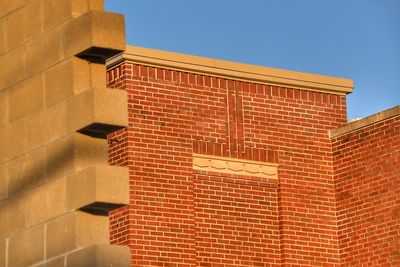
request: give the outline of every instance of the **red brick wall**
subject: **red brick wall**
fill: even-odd
[[[337,192],[340,250],[343,266],[400,266],[400,126],[400,115],[337,137],[333,139],[335,176]]]
[[[249,145],[267,148],[278,151],[280,215],[282,247],[282,260],[285,265],[319,266],[339,263],[335,216],[336,212],[330,141],[327,135],[327,130],[344,124],[346,120],[345,97],[320,93],[273,87],[259,87],[254,91],[254,86],[243,91],[244,128],[245,142]]]
[[[120,130],[110,134],[107,136],[108,144],[108,151],[109,163],[110,165],[123,166],[127,166],[128,164],[128,145],[127,140],[128,142],[127,134],[127,130],[128,129],[124,128]]]
[[[127,90],[129,101],[129,126],[127,130],[127,164],[130,170],[131,184],[131,204],[123,210],[112,211],[111,218],[112,243],[130,244],[132,253],[132,266],[269,266],[275,263],[288,265],[339,266],[339,244],[337,232],[335,194],[331,147],[328,130],[343,125],[346,121],[345,96],[336,95],[249,83],[125,63],[108,72],[108,86]],[[194,152],[198,153],[256,160],[279,164],[279,183],[250,177],[233,177],[216,173],[205,173],[192,170],[192,156]],[[119,161],[111,157],[110,162]]]
[[[281,266],[280,236],[277,185],[276,181],[271,181],[261,178],[221,175],[211,172],[197,171],[194,176],[195,188],[196,247],[198,266]]]

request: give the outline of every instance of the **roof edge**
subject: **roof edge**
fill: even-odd
[[[378,113],[369,116],[349,123],[342,127],[330,130],[329,133],[329,137],[332,138],[357,130],[362,128],[379,122],[390,118],[396,116],[400,115],[400,105],[394,107]]]
[[[126,51],[114,57],[107,61],[107,65],[110,69],[124,61],[130,61],[144,64],[152,66],[161,66],[166,68],[203,74],[209,74],[220,77],[256,82],[282,86],[287,86],[300,89],[337,94],[347,94],[352,92],[354,84],[353,80],[349,79],[291,71],[240,63],[222,60],[189,55],[133,46],[127,46]]]

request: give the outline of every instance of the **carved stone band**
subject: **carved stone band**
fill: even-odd
[[[220,157],[200,154],[193,154],[193,169],[198,170],[219,172],[231,174],[246,175],[266,178],[273,179],[278,179],[277,170],[278,166],[277,164],[254,161],[224,157]]]

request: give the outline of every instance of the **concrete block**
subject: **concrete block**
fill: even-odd
[[[65,202],[65,177],[50,181],[47,183],[35,188],[32,190],[26,193],[26,225],[29,227],[41,223],[45,221],[49,218],[53,218],[61,215],[66,213]]]
[[[129,203],[129,180],[128,169],[124,167],[101,165],[95,165],[68,177],[66,189],[67,193],[67,208],[70,210],[74,210],[85,207],[83,210],[96,214],[104,215],[108,215],[108,211],[115,208]]]
[[[41,185],[27,192],[26,193],[26,211],[25,216],[26,226],[29,227],[40,223],[45,221],[48,217],[47,211],[46,194],[48,190],[46,185]]]
[[[6,253],[7,245],[6,241],[8,240],[4,239],[0,239],[0,267],[6,267]]]
[[[72,15],[73,17],[77,17],[83,14],[89,10],[89,4],[87,0],[71,0],[71,9]]]
[[[89,62],[85,60],[77,58],[73,58],[57,65],[52,68],[45,73],[46,89],[46,101],[47,105],[51,105],[62,100],[67,97],[71,96],[75,93],[80,93],[91,88],[91,75]]]
[[[77,133],[73,133],[61,139],[51,143],[46,148],[46,153],[47,173],[49,178],[61,177],[66,175],[71,174],[75,171],[79,171],[85,169],[91,165],[102,164],[106,165],[108,161],[108,145],[106,140],[95,138]]]
[[[20,118],[31,114],[43,108],[44,104],[43,98],[44,92],[42,75],[39,74],[31,78],[26,81],[19,84],[10,89],[9,94],[9,115],[10,121],[16,120]]]
[[[27,250],[26,248],[27,261],[28,265],[35,263],[44,259],[44,246],[45,236],[44,231],[45,233],[44,225],[39,225],[35,227],[34,227],[29,230],[28,229],[29,235],[27,236],[26,245]],[[10,242],[11,244],[11,239]]]
[[[109,242],[108,237],[109,226],[107,217],[96,216],[77,211],[53,220],[47,223],[46,248],[46,257],[51,258],[75,249],[81,247],[97,244],[106,244]]]
[[[116,267],[130,267],[130,252],[128,247],[119,246],[113,245],[96,245],[94,246],[86,247],[67,256],[67,267],[90,267],[92,266],[103,267],[111,266]]]
[[[66,131],[66,107],[65,103],[61,102],[60,104],[57,104],[48,108],[45,113],[44,117],[45,117],[44,121],[45,121],[44,127],[46,130],[46,140],[49,142],[61,137],[65,135]]]
[[[25,215],[26,207],[26,200],[25,195],[18,195],[7,201],[5,207],[6,218],[4,232],[6,236],[23,229],[26,227]]]
[[[94,98],[93,89],[90,90],[74,96],[74,97],[67,100],[66,107],[66,128],[68,132],[73,132],[82,128],[94,122]]]
[[[27,133],[26,122],[25,120],[21,120],[19,121],[14,123],[10,123],[8,129],[8,135],[6,140],[7,142],[7,151],[8,159],[14,158],[26,152],[27,142],[27,137],[26,139]]]
[[[27,145],[27,140],[26,135],[27,137],[26,120],[20,120],[6,126],[0,127],[0,161],[8,160],[16,157],[22,154],[26,151]]]
[[[2,18],[6,13],[7,15],[6,0],[0,0],[0,7],[3,7],[1,8],[0,9],[0,18]]]
[[[45,114],[48,112],[44,111],[41,111],[27,118],[27,129],[29,129],[29,131],[27,131],[27,148],[28,150],[32,150],[48,142],[47,136],[48,136],[46,124],[46,119]]]
[[[72,65],[73,78],[73,82],[72,86],[75,93],[76,94],[78,94],[82,92],[91,88],[91,79],[95,79],[95,78],[91,76],[91,69],[90,65],[91,65],[88,61],[81,59],[77,58],[73,58],[70,62]],[[106,74],[104,72],[104,78]],[[105,84],[104,82],[103,87]]]
[[[46,105],[49,106],[58,102],[68,97],[73,95],[73,86],[72,88],[73,83],[72,66],[71,61],[61,62],[63,63],[58,64],[49,70],[45,72],[45,93]]]
[[[22,192],[44,181],[46,173],[45,156],[44,149],[39,149],[41,150],[36,150],[10,161],[8,165],[8,171],[9,183],[8,191],[11,196]]]
[[[4,163],[7,159],[7,153],[8,148],[7,144],[8,132],[8,125],[0,127],[0,162]]]
[[[128,119],[127,100],[127,96],[125,91],[108,89],[103,90],[99,89],[94,91],[95,111],[95,122],[100,122],[115,125],[127,126]]]
[[[25,241],[26,237],[22,234],[19,234],[14,237],[10,239],[9,249],[8,262],[7,264],[12,266],[19,267],[27,266],[24,251],[22,248],[25,248]]]
[[[66,179],[65,177],[50,181],[46,185],[46,206],[47,214],[48,218],[53,218],[62,214],[66,213],[66,203],[65,205],[66,199],[66,194],[65,190],[66,184]]]
[[[97,216],[82,212],[73,212],[76,213],[76,230],[75,235],[77,248],[80,247],[88,246],[96,244],[109,244],[109,221],[108,217]]]
[[[90,11],[73,20],[69,21],[66,27],[65,40],[65,52],[66,56],[76,56],[81,57],[93,62],[100,62],[104,63],[106,59],[125,50],[125,39],[124,16],[117,14],[107,13],[99,11]]]
[[[4,6],[5,7],[4,14],[7,14],[12,12],[20,8],[24,5],[27,0],[4,0],[5,3]]]
[[[24,30],[24,39],[27,40],[31,39],[34,36],[42,32],[43,26],[43,10],[42,5],[43,1],[41,0],[29,0],[31,1],[27,1],[25,6],[24,6],[22,11],[23,13],[22,21]]]
[[[26,63],[27,68],[26,69],[26,74],[28,77],[33,75],[36,74],[44,69],[45,64],[45,57],[47,57],[47,52],[46,54],[44,38],[42,35],[41,37],[33,39],[30,41],[25,45]]]
[[[44,45],[45,53],[44,55],[45,67],[49,67],[59,62],[64,59],[63,42],[64,34],[63,27],[60,26],[48,32],[44,35]],[[55,5],[59,2],[57,1],[52,1],[50,2],[54,2]]]
[[[89,4],[89,9],[92,10],[96,10],[103,11],[104,9],[104,0],[88,0]]]
[[[18,46],[23,43],[25,34],[24,32],[25,30],[23,22],[23,11],[24,10],[20,9],[11,14],[7,17],[6,18],[6,50],[10,50]]]
[[[74,136],[75,140],[75,170],[78,171],[83,170],[93,165],[108,165],[108,144],[106,140],[95,138],[81,134],[75,132]]]
[[[0,164],[0,202],[7,198],[8,198],[8,169],[6,164],[4,163],[2,164]]]
[[[28,266],[43,260],[44,258],[44,225],[39,225],[39,226],[23,231],[14,236],[10,238],[9,242],[8,259],[8,266],[21,267]]]
[[[70,174],[74,172],[74,133],[63,138],[53,142],[46,146],[46,153],[47,175],[50,180],[51,179],[64,176]]]
[[[44,30],[48,30],[49,29],[57,26],[71,18],[71,0],[56,0],[58,1],[50,0],[43,0],[44,23]]]
[[[0,55],[4,53],[6,50],[6,28],[5,21],[7,21],[3,18],[4,19],[0,19]]]
[[[47,229],[46,242],[46,257],[49,258],[56,256],[74,249],[76,246],[76,218],[77,216],[74,212],[73,214],[69,214],[51,221],[46,225]],[[92,231],[89,228],[88,231]]]
[[[0,79],[1,77],[0,84],[0,91],[3,89],[15,84],[19,82],[26,77],[25,68],[25,50],[23,46],[21,46],[5,54],[0,60],[1,73]]]
[[[67,116],[66,121],[67,127],[67,131],[72,131],[81,129],[94,123],[113,125],[122,127],[127,126],[128,119],[127,102],[126,92],[125,91],[102,88],[103,89],[92,89],[90,90],[75,96],[67,102]]]
[[[0,93],[0,127],[3,126],[8,123],[9,119],[8,118],[8,92],[6,91],[2,93]]]
[[[92,63],[91,62],[90,67],[91,84],[93,88],[104,88],[104,87],[106,84],[106,68],[105,64],[100,64]]]
[[[4,90],[8,85],[7,76],[8,72],[6,69],[7,65],[6,64],[6,55],[4,54],[0,54],[0,92]]]
[[[6,201],[2,201],[1,203],[0,201],[0,240],[5,238],[6,237],[8,233],[7,216],[7,203]]]
[[[66,116],[66,105],[62,102],[46,109],[34,114],[27,119],[27,129],[30,129],[27,133],[27,144],[28,150],[34,149],[40,146],[51,142],[57,139],[66,135],[66,124],[65,120]]]

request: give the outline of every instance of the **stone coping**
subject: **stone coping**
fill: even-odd
[[[152,66],[159,66],[170,69],[201,74],[211,75],[224,78],[269,84],[279,86],[285,86],[293,88],[336,94],[347,94],[352,92],[353,88],[353,80],[349,79],[321,75],[298,72],[279,69],[259,66],[208,58],[164,51],[132,46],[127,46],[126,51],[110,59],[106,63],[110,69],[124,61],[129,61]]]
[[[367,126],[395,116],[400,115],[400,105],[399,105],[381,112],[377,113],[361,119],[350,122],[344,126],[336,129],[330,130],[329,133],[330,138],[333,138],[347,133]]]

